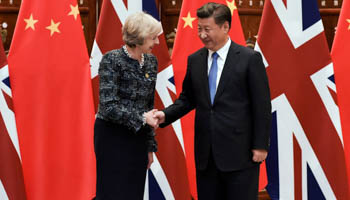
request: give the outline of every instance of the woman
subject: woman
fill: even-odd
[[[139,200],[143,199],[146,171],[150,166],[153,161],[153,152],[157,152],[157,144],[154,138],[154,131],[152,127],[157,127],[157,119],[153,119],[153,113],[157,110],[153,109],[153,104],[157,71],[157,62],[156,57],[150,54],[154,45],[159,44],[158,36],[161,31],[161,25],[158,21],[148,14],[140,12],[131,15],[127,18],[122,30],[123,38],[125,44],[122,48],[110,51],[104,55],[100,63],[99,72],[100,83],[99,88],[100,99],[97,116],[95,123],[94,136],[95,150],[97,165],[97,181],[96,200],[122,200],[126,199]]]

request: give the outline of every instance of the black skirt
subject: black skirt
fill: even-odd
[[[141,131],[135,134],[129,130],[124,126],[113,123],[97,118],[95,122],[94,133],[94,144],[96,157],[97,171],[96,200],[122,200],[126,199],[139,200],[143,200],[145,182],[148,160],[148,155],[146,141],[146,134]]]

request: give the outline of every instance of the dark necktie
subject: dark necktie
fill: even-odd
[[[209,73],[209,85],[210,93],[211,103],[213,104],[214,99],[216,91],[216,87],[217,73],[218,69],[217,62],[218,55],[215,51],[212,55],[213,60],[212,63]]]

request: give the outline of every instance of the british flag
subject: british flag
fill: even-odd
[[[9,75],[7,60],[1,41],[0,42],[0,90],[0,136],[0,199],[3,200],[9,199],[20,200],[26,199],[26,198],[21,160],[18,138],[15,120],[15,116],[12,107],[12,95],[10,86]]]
[[[323,26],[316,0],[266,0],[264,8],[256,49],[262,53],[270,83],[273,120],[270,151],[267,161],[268,181],[267,189],[272,199],[349,199],[348,185],[344,157],[342,132],[340,124],[339,112],[336,100],[336,89],[333,74],[333,66],[326,40]]]
[[[146,181],[146,186],[144,200],[153,199],[162,200],[180,199],[182,200],[191,199],[188,182],[181,125],[179,120],[164,129],[157,129],[158,152],[156,154],[154,161],[148,173],[148,181]],[[158,12],[154,0],[132,0],[127,1],[115,0],[105,0],[102,5],[100,17],[95,40],[91,55],[91,69],[94,92],[95,106],[97,106],[98,100],[98,67],[103,54],[112,49],[120,48],[123,44],[121,32],[122,25],[129,14],[139,11],[144,11],[152,15],[159,20]],[[159,63],[155,99],[155,108],[162,109],[172,103],[176,96],[176,92],[173,75],[173,69],[167,49],[165,41],[164,34],[160,34],[160,44],[155,46],[153,53],[157,58]]]

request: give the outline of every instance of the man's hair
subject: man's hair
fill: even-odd
[[[229,25],[229,30],[231,27],[231,20],[232,18],[230,9],[226,6],[227,5],[216,3],[210,2],[206,4],[205,4],[197,10],[197,17],[200,18],[206,18],[213,17],[217,25],[221,25],[225,23],[227,21]]]

